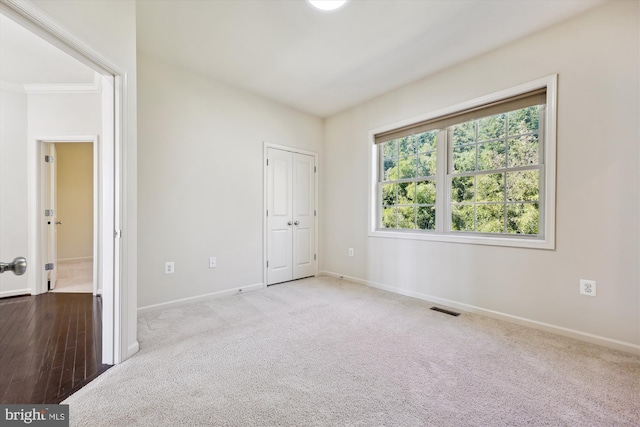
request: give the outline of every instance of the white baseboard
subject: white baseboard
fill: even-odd
[[[139,351],[139,343],[136,339],[136,341],[128,347],[127,354],[127,359],[132,356]]]
[[[13,296],[31,295],[31,289],[19,289],[21,290],[6,291],[0,292],[0,298],[12,297]]]
[[[407,296],[431,302],[464,311],[483,315],[536,329],[553,333],[575,339],[635,354],[640,354],[640,345],[608,338],[559,326],[483,308],[464,303],[416,292],[344,275],[328,271],[321,271],[318,275],[337,278],[341,278],[348,281]]]
[[[151,305],[138,308],[138,314],[141,314],[158,310],[192,304],[205,300],[223,296],[235,294],[241,291],[246,292],[252,291],[264,288],[263,282],[250,285],[244,286],[215,292],[197,296]]]

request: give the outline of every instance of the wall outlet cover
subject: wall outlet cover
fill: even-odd
[[[175,266],[174,262],[166,262],[165,265],[165,274],[173,274],[175,271]]]
[[[580,294],[583,295],[592,296],[596,296],[596,281],[594,280],[580,279]]]

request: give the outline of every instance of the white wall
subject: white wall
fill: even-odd
[[[144,307],[254,284],[262,283],[263,165],[263,141],[322,153],[323,121],[319,119],[145,56],[138,56],[139,146],[139,295],[139,306]],[[175,261],[175,274],[164,275],[165,261]],[[209,256],[217,256],[217,269],[208,269]]]
[[[28,94],[29,140],[42,136],[69,135],[101,135],[101,95],[90,93],[70,93],[60,94]]]
[[[0,262],[9,262],[18,256],[27,257],[27,174],[25,166],[27,162],[27,99],[26,94],[14,91],[0,90],[0,236]],[[10,273],[0,274],[0,297],[22,294],[28,294],[30,290],[27,279],[33,267],[29,265],[26,273],[20,277]]]
[[[29,0],[65,29],[76,36],[93,49],[99,52],[125,76],[126,84],[123,117],[125,118],[123,158],[122,162],[123,174],[122,239],[121,278],[122,298],[124,302],[122,323],[123,339],[122,345],[128,357],[138,349],[137,338],[137,130],[136,107],[136,8],[135,1],[95,0],[91,1],[59,0],[54,2],[47,0]]]
[[[639,2],[615,2],[595,9],[571,20],[392,92],[327,119],[325,130],[325,166],[323,199],[321,269],[371,282],[425,298],[437,297],[454,302],[536,321],[616,341],[608,343],[636,351],[640,350],[639,231],[639,172],[640,65]],[[534,80],[555,73],[559,73],[558,116],[556,250],[551,251],[367,237],[369,130]],[[598,280],[597,298],[578,295],[579,278]],[[355,258],[347,257],[348,247],[355,247]]]

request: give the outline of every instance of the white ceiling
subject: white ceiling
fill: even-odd
[[[69,55],[40,38],[4,16],[0,15],[0,81],[14,85],[35,84],[90,84],[94,82],[95,72]]]
[[[316,115],[325,117],[430,74],[495,48],[572,16],[603,2],[599,0],[353,0],[335,12],[320,12],[310,7],[305,0],[213,0],[137,1],[137,35],[139,52],[194,71]]]

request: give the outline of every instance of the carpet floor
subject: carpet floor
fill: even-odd
[[[332,278],[319,277],[277,285],[258,291],[219,298],[196,304],[147,313],[138,318],[140,353],[111,369],[62,403],[69,403],[71,426],[396,426],[640,426],[640,357],[466,312],[457,318],[430,310],[432,304]]]

